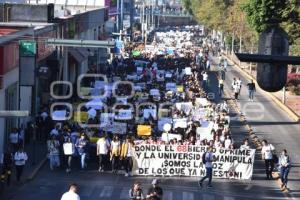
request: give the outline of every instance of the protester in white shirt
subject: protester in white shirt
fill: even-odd
[[[274,167],[273,156],[273,152],[275,149],[273,145],[268,143],[266,140],[263,140],[262,145],[263,145],[261,151],[263,161],[264,159],[265,161],[266,175],[266,179],[272,179],[272,174]]]
[[[121,143],[118,136],[116,134],[113,138],[113,139],[111,143],[111,154],[110,159],[112,163],[112,169],[113,173],[117,173],[119,160],[120,159],[121,147]]]
[[[108,141],[104,135],[103,137],[99,138],[97,142],[97,154],[99,157],[99,170],[97,171],[102,172],[103,172],[105,168],[105,164],[107,161],[107,156],[110,146],[109,142]]]
[[[80,200],[80,198],[78,194],[77,193],[78,188],[77,184],[73,183],[72,183],[69,188],[69,191],[63,194],[61,198],[61,200]]]
[[[22,174],[23,173],[23,169],[28,158],[27,154],[25,153],[27,152],[24,152],[22,147],[14,154],[14,158],[16,170],[17,181],[19,182]]]
[[[240,78],[236,81],[237,86],[239,89],[239,95],[242,87],[242,82]]]
[[[231,135],[227,135],[225,141],[224,140],[224,145],[226,149],[230,149],[229,148],[232,143],[232,140],[230,136]]]

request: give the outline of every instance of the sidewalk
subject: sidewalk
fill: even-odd
[[[300,117],[300,96],[294,95],[287,91],[286,94],[286,101],[284,105],[288,107],[291,110],[297,115]],[[240,62],[236,57],[229,54],[228,55],[224,54],[229,60],[230,62],[235,64],[238,66],[249,75],[255,79],[256,79],[256,71],[254,66],[253,68],[255,69],[251,70],[250,71],[250,66],[249,64],[244,62]],[[278,101],[282,102],[283,96],[283,90],[277,92],[271,93],[270,94],[274,96]]]
[[[2,194],[0,194],[0,199],[3,199],[8,200],[12,198],[17,191],[29,181],[33,179],[38,172],[40,168],[44,165],[47,160],[46,159],[46,146],[45,144],[40,142],[36,142],[36,145],[34,149],[34,146],[32,143],[25,145],[25,151],[28,155],[28,159],[24,168],[23,174],[22,175],[21,180],[19,183],[16,181],[16,177],[15,168],[13,168],[11,178],[11,185],[9,186],[5,186],[4,190]],[[34,151],[35,150],[35,161],[34,158]]]

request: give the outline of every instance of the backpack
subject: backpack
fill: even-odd
[[[204,164],[206,164],[206,153],[207,152],[203,153],[202,158],[203,165]]]

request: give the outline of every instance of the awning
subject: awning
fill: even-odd
[[[87,59],[89,55],[89,52],[85,49],[87,48],[71,48],[73,49],[69,49],[69,51],[68,51],[73,58],[79,63],[81,63]]]

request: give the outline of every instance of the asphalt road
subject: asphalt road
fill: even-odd
[[[237,68],[232,65],[227,68],[225,84],[225,90],[230,91],[231,84],[234,78],[241,78],[243,84],[240,97],[237,103],[238,107],[246,117],[248,123],[259,138],[267,140],[274,145],[278,154],[284,149],[287,149],[292,162],[292,168],[289,175],[289,181],[288,185],[290,192],[286,195],[291,199],[300,199],[300,158],[299,154],[300,144],[300,124],[295,122],[281,109],[268,97],[266,97],[259,87],[256,84],[257,91],[255,94],[254,102],[248,101],[248,94],[247,83],[251,80],[247,80]],[[218,62],[218,59],[214,58],[215,62]]]

